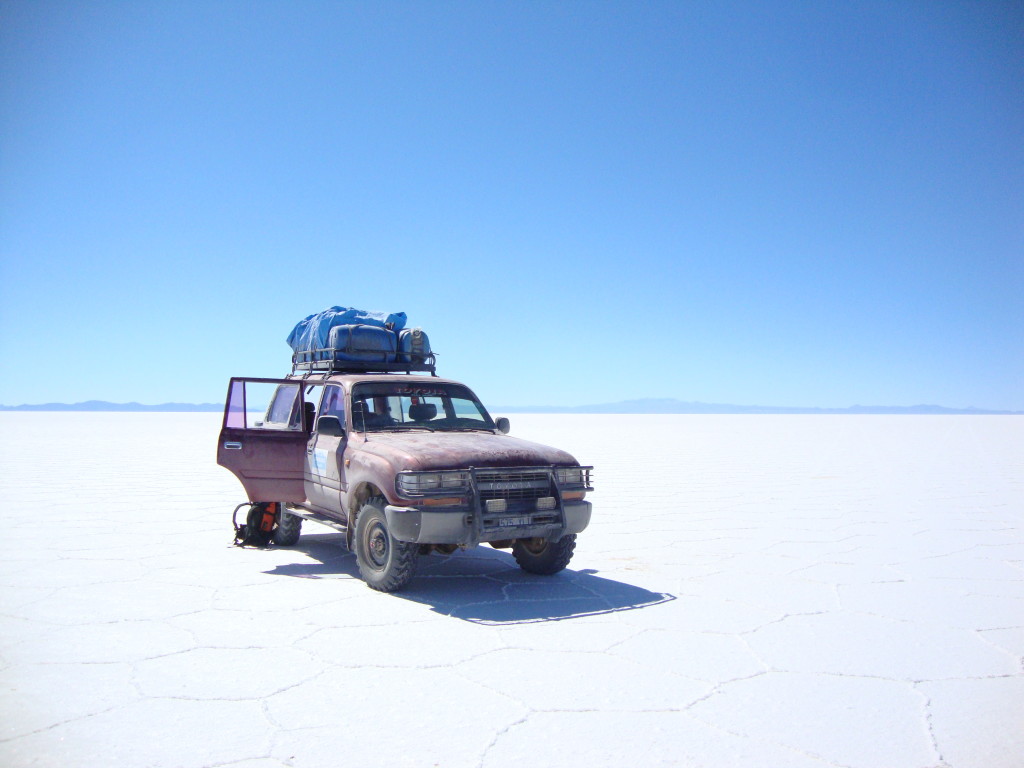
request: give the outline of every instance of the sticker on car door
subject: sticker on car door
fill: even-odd
[[[325,449],[318,449],[313,450],[313,458],[314,468],[317,475],[323,476],[327,475],[328,455],[328,451]]]

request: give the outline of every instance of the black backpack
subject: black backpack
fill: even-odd
[[[264,548],[271,546],[272,542],[272,533],[277,512],[277,502],[267,503],[244,503],[237,506],[234,510],[232,520],[235,531],[235,538],[234,545],[239,546],[250,546]],[[250,507],[245,523],[240,526],[237,522],[237,511],[246,506]]]

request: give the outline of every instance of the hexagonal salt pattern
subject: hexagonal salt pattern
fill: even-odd
[[[204,414],[0,413],[5,556],[0,566],[0,763],[7,768],[96,765],[272,768],[370,765],[486,768],[661,765],[737,768],[1021,768],[1024,751],[1024,419],[1008,417],[515,416],[513,434],[566,448],[596,468],[595,515],[568,570],[550,579],[522,573],[507,553],[485,548],[421,560],[419,574],[401,595],[382,595],[365,588],[339,533],[307,523],[296,548],[247,551],[231,546],[230,512],[243,496],[235,479],[212,462],[219,418]]]

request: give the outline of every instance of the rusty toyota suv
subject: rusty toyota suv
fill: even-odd
[[[387,370],[370,372],[366,366],[332,364],[297,371],[293,360],[293,374],[283,379],[231,378],[218,447],[218,463],[233,472],[242,483],[252,512],[267,521],[268,534],[275,545],[295,545],[303,519],[318,521],[344,533],[347,546],[354,550],[361,576],[372,589],[388,592],[403,588],[414,575],[418,556],[432,552],[447,554],[483,543],[510,550],[521,569],[534,574],[554,574],[565,568],[573,554],[577,534],[590,523],[591,470],[564,451],[509,436],[508,419],[493,419],[472,391],[463,384],[435,376],[432,366],[376,365]],[[432,376],[414,375],[425,368]]]

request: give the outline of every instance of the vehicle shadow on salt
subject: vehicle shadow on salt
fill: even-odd
[[[522,572],[510,553],[481,546],[468,551],[445,555],[432,554],[420,558],[416,576],[402,591],[385,597],[420,603],[441,614],[480,624],[511,624],[559,621],[647,608],[676,600],[675,596],[598,576],[593,569],[567,569],[553,576],[539,576]],[[292,550],[306,554],[311,560],[278,565],[267,573],[302,578],[360,578],[354,555],[345,548],[340,534],[304,535]]]

